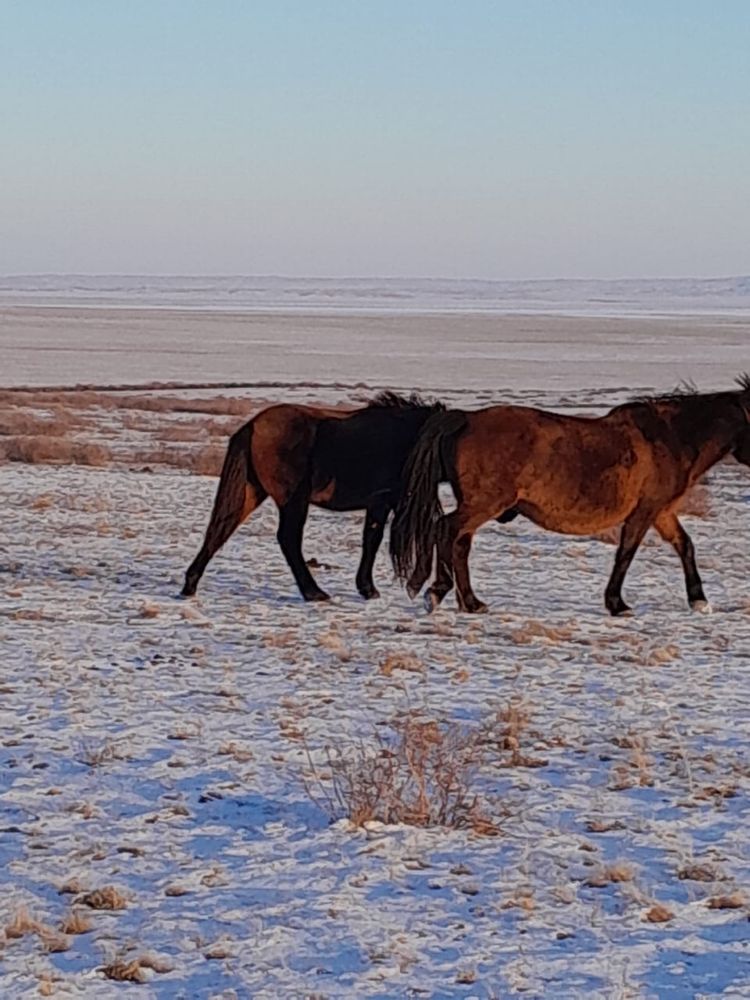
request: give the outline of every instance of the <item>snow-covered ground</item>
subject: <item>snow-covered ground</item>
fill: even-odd
[[[215,558],[194,601],[176,600],[182,576],[201,540],[216,480],[169,471],[6,464],[0,468],[0,885],[0,926],[25,917],[55,930],[73,907],[91,918],[91,931],[62,940],[45,930],[7,938],[0,950],[1,995],[279,998],[746,997],[750,991],[748,756],[750,697],[749,471],[726,463],[711,475],[712,510],[701,518],[687,518],[714,615],[693,615],[686,609],[680,565],[669,548],[649,538],[628,575],[624,592],[637,614],[614,621],[603,612],[602,593],[615,549],[599,541],[556,537],[521,521],[482,530],[471,555],[475,587],[492,612],[478,619],[456,613],[452,598],[430,618],[393,582],[384,550],[375,568],[382,599],[364,603],[352,582],[359,554],[360,516],[311,512],[304,549],[333,600],[328,606],[302,604],[275,540],[275,510],[267,503]],[[520,756],[491,758],[475,776],[476,789],[497,813],[501,834],[374,824],[358,830],[325,809],[326,746],[347,753],[369,745],[405,712],[429,722],[477,724],[516,708]],[[101,966],[150,955],[162,972],[145,969],[143,986],[104,979]],[[537,401],[589,410],[623,398],[620,394],[539,395]],[[90,910],[79,894],[114,885],[128,902],[121,911]],[[658,903],[672,914],[664,923],[645,919]],[[458,376],[451,402],[487,402],[460,392]],[[722,896],[737,908],[711,908]]]

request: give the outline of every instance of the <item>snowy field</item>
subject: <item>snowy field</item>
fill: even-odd
[[[216,480],[144,459],[144,441],[161,428],[162,414],[105,408],[92,396],[68,429],[75,439],[106,444],[102,467],[8,462],[0,467],[3,516],[0,538],[0,904],[2,997],[307,998],[621,998],[746,997],[750,991],[750,830],[748,823],[750,712],[749,471],[725,462],[710,475],[710,502],[687,518],[714,615],[692,615],[686,608],[680,564],[670,549],[649,535],[626,580],[625,595],[637,616],[615,621],[604,614],[602,594],[615,549],[604,541],[553,536],[522,520],[481,530],[471,556],[475,586],[491,613],[478,619],[456,613],[453,598],[429,618],[393,581],[385,549],[375,565],[381,600],[364,603],[354,589],[361,516],[311,512],[304,551],[333,600],[327,606],[302,604],[275,540],[275,510],[266,503],[213,561],[194,600],[176,599],[183,574],[202,538]],[[350,823],[333,792],[334,765],[389,746],[406,719],[438,740],[458,731],[494,733],[491,748],[464,777],[488,822],[436,827]],[[647,376],[645,361],[624,370],[613,392],[582,376],[590,391],[532,390],[514,398],[589,412],[618,403],[632,387],[672,385]],[[684,375],[721,375],[725,386],[740,368],[736,327],[725,337],[693,344],[709,368],[687,364]],[[330,387],[255,389],[256,398],[351,399],[357,390],[330,364]],[[450,378],[434,364],[418,385],[451,386],[450,404],[483,405],[510,392],[464,392],[461,374]],[[200,441],[215,449],[244,416],[226,417]],[[530,367],[525,384],[549,384],[552,368]],[[197,447],[190,428],[172,447]],[[56,418],[37,404],[27,411],[39,419]]]

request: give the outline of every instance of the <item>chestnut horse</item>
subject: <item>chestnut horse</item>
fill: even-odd
[[[385,523],[398,498],[402,468],[427,418],[445,409],[441,403],[428,403],[415,394],[407,397],[384,391],[363,408],[344,411],[300,405],[278,404],[264,409],[231,436],[203,546],[186,573],[182,596],[193,595],[211,557],[269,495],[279,507],[278,541],[305,601],[323,601],[329,596],[317,585],[303,556],[301,544],[309,503],[334,511],[366,510],[361,561],[356,578],[357,591],[366,599],[379,596],[372,579],[373,562],[382,539]]]
[[[614,566],[605,591],[605,606],[613,616],[630,612],[620,594],[625,574],[646,532],[652,526],[677,552],[683,564],[688,601],[694,610],[710,611],[696,566],[693,545],[675,512],[682,496],[716,463],[729,454],[750,466],[750,375],[738,378],[739,390],[705,394],[689,391],[632,400],[597,418],[574,417],[520,406],[496,406],[473,412],[448,411],[429,420],[404,470],[405,483],[391,531],[391,558],[400,579],[410,577],[409,592],[414,597],[431,572],[433,552],[437,548],[437,575],[425,598],[429,610],[438,606],[455,582],[459,607],[466,612],[487,611],[471,588],[468,560],[473,534],[485,522],[500,515],[507,519],[519,512],[541,527],[565,534],[588,535],[622,524]],[[450,480],[457,502],[456,510],[444,516],[437,494],[440,479]]]

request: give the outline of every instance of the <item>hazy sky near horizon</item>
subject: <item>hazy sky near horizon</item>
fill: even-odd
[[[39,272],[540,277],[715,275],[750,273],[750,4],[742,0],[454,0],[127,0],[0,0],[0,274]]]

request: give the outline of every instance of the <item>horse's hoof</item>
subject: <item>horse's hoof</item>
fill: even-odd
[[[612,608],[608,609],[613,617],[624,618],[629,618],[634,617],[634,613],[629,606],[624,605],[619,608]]]
[[[331,600],[330,595],[322,590],[303,595],[306,602],[325,602]]]
[[[194,596],[196,592],[197,586],[189,586],[186,584],[180,592],[178,596],[182,598],[188,598]]]
[[[439,607],[441,600],[437,595],[429,591],[427,591],[424,596],[424,603],[427,613],[431,613]]]
[[[460,606],[459,610],[466,613],[475,614],[484,614],[488,613],[488,606],[484,603],[480,601],[469,604]]]
[[[415,600],[419,593],[419,588],[409,583],[406,587],[406,592],[410,600]]]
[[[369,600],[378,598],[381,596],[377,588],[374,587],[366,590],[364,589],[359,590],[360,595],[366,600]]]
[[[691,602],[690,606],[692,611],[702,614],[713,614],[713,609],[711,603],[704,599]]]

